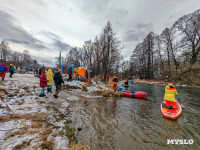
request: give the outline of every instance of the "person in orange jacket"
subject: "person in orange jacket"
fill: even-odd
[[[113,90],[116,90],[117,88],[117,82],[119,82],[119,80],[117,76],[118,75],[115,75],[112,80],[113,82]]]
[[[174,87],[173,83],[167,83],[169,84],[165,87],[165,91],[164,100],[166,106],[170,106],[171,104],[172,108],[176,108],[177,106],[177,105],[176,101],[175,96],[179,94],[178,93],[175,86]]]

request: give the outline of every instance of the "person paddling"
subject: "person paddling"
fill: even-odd
[[[177,106],[177,105],[176,101],[175,96],[179,94],[178,93],[175,86],[174,87],[173,83],[168,83],[168,84],[165,88],[164,102],[166,106],[167,107],[172,108],[176,108]]]

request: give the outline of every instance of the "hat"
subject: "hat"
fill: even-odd
[[[10,64],[11,67],[13,64]]]
[[[60,68],[57,68],[56,70],[57,72],[61,72]]]

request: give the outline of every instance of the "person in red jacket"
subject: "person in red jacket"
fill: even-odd
[[[48,80],[46,78],[45,72],[41,74],[40,79],[40,86],[42,89],[41,88],[41,92],[39,96],[39,97],[43,97],[46,96],[45,93],[45,87],[47,87],[47,84]]]
[[[7,63],[1,63],[0,66],[0,77],[2,77],[2,81],[4,81],[4,80],[6,73],[9,69],[7,65],[5,64]]]
[[[108,83],[109,81],[109,74],[107,74],[107,79],[106,77]]]
[[[68,81],[72,81],[72,68],[70,67],[68,72],[69,76]]]

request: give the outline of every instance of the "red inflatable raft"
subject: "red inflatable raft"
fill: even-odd
[[[160,109],[163,116],[169,119],[170,119],[174,120],[179,118],[181,116],[182,112],[182,107],[180,103],[178,101],[177,103],[177,108],[175,108],[169,109],[164,107],[162,103],[161,104]],[[164,101],[163,103],[165,104]]]
[[[144,92],[138,91],[132,92],[134,91],[125,91],[124,93],[123,91],[124,96],[136,98],[143,98],[148,96],[148,94]]]

